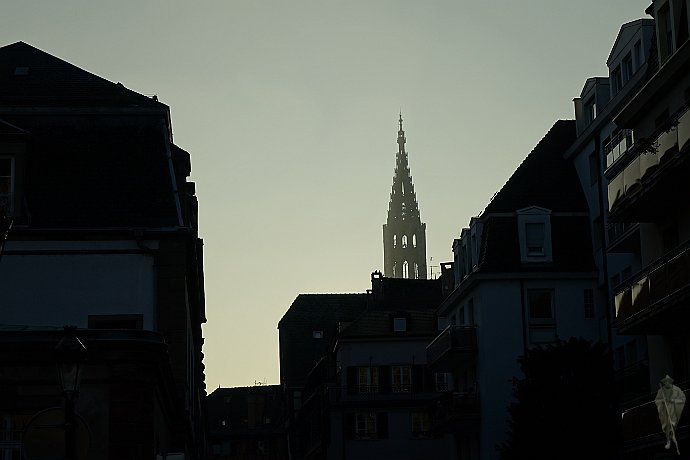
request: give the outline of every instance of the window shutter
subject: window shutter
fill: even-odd
[[[424,388],[424,367],[426,366],[420,365],[412,365],[412,391],[415,393],[419,393],[423,392]]]
[[[346,381],[347,388],[347,394],[355,394],[357,390],[357,367],[351,366],[347,366],[347,383]]]
[[[379,393],[386,394],[391,392],[391,370],[390,366],[379,366]]]
[[[381,413],[377,413],[377,438],[384,439],[388,438],[388,418],[387,413],[383,412],[379,412]]]
[[[354,439],[355,435],[355,430],[356,422],[354,413],[346,413],[344,416],[344,433],[346,439]]]

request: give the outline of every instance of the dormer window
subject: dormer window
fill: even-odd
[[[395,317],[393,320],[393,328],[394,332],[406,332],[407,330],[407,319],[403,317]]]
[[[518,231],[520,245],[521,263],[547,263],[552,261],[551,233],[550,218],[550,210],[537,207],[531,207],[517,211]]]
[[[611,77],[613,88],[613,95],[615,95],[622,89],[623,81],[620,64],[611,72]]]

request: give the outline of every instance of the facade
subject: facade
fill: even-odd
[[[615,316],[612,290],[640,268],[639,251],[640,244],[639,225],[635,223],[611,222],[609,218],[607,183],[604,171],[634,144],[632,130],[620,130],[613,121],[614,116],[620,111],[634,93],[640,89],[645,82],[655,28],[653,19],[639,19],[622,25],[607,60],[609,72],[608,77],[594,77],[587,80],[579,97],[574,100],[576,121],[578,137],[566,153],[566,158],[573,162],[588,204],[595,264],[598,272],[598,286],[594,293],[600,305],[608,305],[607,315],[601,317],[601,329],[609,331],[608,341],[614,357],[617,393],[622,400],[628,400],[649,392],[649,377],[646,340],[645,336],[616,334],[612,324]]]
[[[403,120],[400,114],[398,136],[397,140],[398,149],[386,224],[383,225],[384,273],[387,277],[396,278],[427,279],[426,246],[426,224],[421,222],[420,214],[408,161],[408,155],[405,149],[406,138],[403,128]]]
[[[549,344],[561,339],[580,337],[596,341],[606,341],[605,304],[593,294],[597,288],[597,274],[592,250],[587,202],[581,191],[575,169],[562,156],[575,139],[575,121],[558,121],[522,163],[480,216],[472,219],[469,226],[453,244],[454,262],[443,265],[443,272],[453,275],[448,295],[436,312],[450,324],[427,347],[428,363],[434,371],[448,373],[446,380],[452,382],[451,403],[444,417],[438,418],[439,429],[455,435],[460,459],[498,459],[498,446],[505,440],[508,427],[507,405],[512,401],[512,378],[522,375],[517,360],[529,347]]]
[[[284,409],[281,386],[277,385],[261,385],[252,387],[218,388],[206,398],[208,422],[208,460],[232,460],[236,459],[279,460],[288,458],[286,438],[284,434]]]
[[[642,86],[629,96],[612,119],[621,131],[630,131],[634,142],[611,158],[605,173],[608,181],[609,212],[612,223],[631,228],[640,244],[634,247],[639,264],[615,289],[615,328],[620,335],[645,335],[649,362],[649,393],[626,403],[623,420],[624,452],[626,458],[640,459],[659,458],[665,443],[653,400],[661,379],[667,374],[673,377],[679,387],[687,392],[690,379],[690,341],[687,332],[689,286],[687,247],[690,240],[690,210],[688,203],[687,183],[690,178],[690,163],[687,158],[690,147],[690,49],[688,38],[690,19],[688,2],[680,0],[655,0],[646,11],[654,18],[655,31]],[[681,445],[687,440],[690,427],[682,417],[675,433]]]
[[[441,299],[441,281],[387,278],[375,271],[372,275],[372,290],[363,295],[364,307],[355,318],[341,320],[334,324],[334,332],[320,356],[313,362],[300,391],[300,400],[287,405],[291,421],[290,440],[293,458],[316,459],[363,459],[390,456],[413,459],[434,458],[455,458],[455,447],[452,437],[434,432],[432,421],[447,396],[447,382],[433,373],[426,365],[426,346],[439,330],[435,310]],[[281,353],[281,374],[290,375],[290,362]],[[282,342],[284,323],[281,327],[281,350],[291,348],[290,341]],[[281,322],[285,319],[298,304],[293,305]],[[343,294],[343,299],[359,294]],[[342,308],[342,301],[333,308]]]
[[[74,325],[88,352],[75,409],[90,431],[89,459],[175,457],[202,459],[204,452],[203,400],[205,393],[201,325],[205,320],[202,241],[197,232],[197,204],[193,184],[186,181],[191,169],[190,154],[173,144],[169,107],[159,102],[101,78],[24,43],[20,42],[0,48],[0,208],[12,221],[0,262],[0,289],[3,298],[0,313],[0,340],[17,347],[13,352],[30,358],[12,362],[12,371],[0,374],[0,410],[5,431],[13,433],[14,444],[3,452],[7,456],[36,444],[23,437],[29,421],[39,412],[61,404],[60,389],[52,351],[64,325]]]

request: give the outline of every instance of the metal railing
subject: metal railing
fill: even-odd
[[[611,166],[629,150],[634,144],[633,129],[625,129],[620,131],[613,137],[609,143],[604,146],[604,152],[606,156],[606,166],[607,168]]]
[[[438,361],[444,354],[455,351],[462,352],[471,352],[476,351],[477,347],[476,326],[460,326],[450,325],[439,334],[427,347],[427,361],[431,366]]]

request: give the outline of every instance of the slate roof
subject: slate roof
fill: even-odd
[[[166,108],[164,104],[88,72],[32,46],[20,41],[0,48],[0,107],[130,107]]]
[[[484,212],[479,270],[483,272],[545,271],[544,264],[521,264],[517,219],[515,211],[533,206],[545,207],[555,213],[564,212],[587,213],[588,208],[579,179],[572,163],[562,157],[576,137],[575,122],[571,120],[561,120],[556,123],[526,158],[487,207]],[[579,216],[551,215],[552,260],[547,269],[551,271],[593,271],[595,267],[592,251],[589,217],[584,214]],[[496,216],[491,213],[509,213],[511,216]]]
[[[23,199],[18,205],[19,214],[15,219],[15,232],[26,224],[31,228],[166,228],[180,226],[168,155],[169,150],[177,161],[178,189],[183,190],[189,162],[184,151],[173,147],[170,141],[167,106],[81,69],[22,42],[0,47],[0,137],[24,133],[27,146],[21,178]],[[77,110],[84,107],[127,109],[127,114],[123,116],[112,111],[83,113]],[[57,107],[68,109],[57,114],[47,109]],[[13,110],[18,108],[37,108],[31,111]],[[26,70],[16,75],[18,67]]]
[[[576,139],[575,120],[558,120],[520,165],[485,209],[483,213],[513,212],[517,210],[531,206],[537,206],[556,211],[587,211],[588,209],[576,172],[571,164],[562,158],[567,149]]]
[[[359,318],[347,327],[339,336],[339,338],[367,338],[420,337],[434,337],[438,333],[436,316],[435,309],[395,311],[389,310],[368,310]],[[393,332],[393,317],[406,317],[407,332]]]
[[[280,336],[281,374],[282,383],[290,385],[302,385],[306,380],[308,373],[320,359],[330,351],[337,331],[338,322],[353,322],[366,308],[370,299],[370,294],[299,294],[278,324]],[[323,335],[322,339],[315,339],[312,334],[314,330],[322,331]]]
[[[435,309],[442,301],[441,279],[428,280],[382,277],[372,279],[372,286],[373,300],[372,307],[378,309],[393,309],[401,310],[410,308],[413,309],[419,309],[428,308]]]
[[[546,267],[539,264],[522,264],[521,260],[518,236],[517,217],[495,217],[488,218],[483,227],[482,234],[482,244],[478,271],[483,272],[543,272],[545,269],[549,271],[574,272],[591,271],[595,270],[595,264],[592,253],[589,218],[585,216],[551,216],[552,246],[552,262]]]

